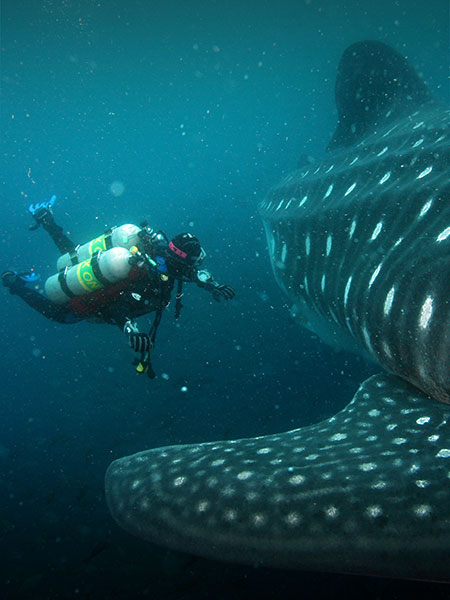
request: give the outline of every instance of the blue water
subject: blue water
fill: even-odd
[[[305,425],[334,414],[350,400],[359,383],[375,369],[355,356],[332,350],[292,323],[286,301],[273,279],[256,205],[268,188],[295,167],[301,155],[321,156],[335,126],[334,81],[339,56],[348,44],[361,39],[381,39],[408,56],[437,96],[448,100],[448,0],[303,1],[59,0],[2,0],[2,36],[1,269],[34,267],[44,279],[55,271],[57,252],[43,230],[30,232],[27,205],[57,196],[55,216],[79,243],[101,234],[105,227],[144,219],[171,235],[187,230],[196,232],[207,252],[207,266],[219,281],[232,285],[238,291],[234,302],[217,304],[199,288],[187,289],[181,320],[175,324],[172,304],[163,317],[153,361],[159,377],[153,381],[135,374],[126,338],[114,327],[84,323],[65,327],[48,321],[2,290],[0,330],[2,340],[0,426],[0,586],[1,598],[151,598],[178,599],[270,597],[360,598],[399,597],[426,592],[448,598],[448,588],[437,584],[254,569],[208,561],[154,547],[121,531],[109,516],[103,497],[103,473],[112,459],[153,446],[259,435]]]

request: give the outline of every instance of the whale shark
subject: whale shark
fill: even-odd
[[[363,40],[345,49],[337,69],[336,88],[338,123],[323,160],[305,164],[270,190],[259,205],[274,276],[292,305],[292,311],[299,323],[322,337],[325,342],[360,352],[379,366],[381,372],[363,381],[346,408],[327,420],[287,432],[253,438],[153,448],[112,462],[105,475],[106,499],[112,516],[126,531],[159,545],[206,557],[254,565],[450,582],[450,213],[449,142],[450,110],[433,98],[426,85],[402,55],[381,42]]]

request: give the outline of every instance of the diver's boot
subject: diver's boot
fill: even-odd
[[[32,284],[36,283],[40,278],[40,276],[32,270],[27,272],[18,273],[8,270],[10,271],[5,271],[1,274],[1,278],[3,286],[9,289],[11,294],[19,294],[20,296],[21,291],[25,289],[27,283]]]
[[[6,271],[1,274],[1,278],[3,286],[9,289],[11,294],[17,294],[19,290],[25,286],[25,282],[21,279],[17,273],[13,271]]]
[[[48,231],[56,226],[53,216],[52,208],[56,200],[56,196],[54,194],[50,200],[51,201],[34,204],[29,204],[28,210],[32,216],[35,222],[35,224],[29,227],[31,230],[35,230],[41,225]]]

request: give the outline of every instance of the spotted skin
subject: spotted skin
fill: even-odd
[[[450,112],[431,104],[386,127],[348,150],[335,153],[323,162],[288,176],[282,183],[271,191],[260,207],[265,226],[272,265],[277,281],[295,306],[299,321],[313,330],[318,319],[342,335],[351,336],[357,345],[388,370],[401,376],[440,401],[450,402],[450,181],[448,171],[450,163]]]
[[[402,57],[379,42],[362,42],[347,49],[341,62],[336,86],[339,124],[329,146],[332,152],[323,162],[300,169],[271,190],[260,206],[275,278],[295,306],[294,310],[302,324],[329,340],[345,340],[377,362],[388,372],[367,379],[344,410],[326,421],[284,433],[256,438],[151,449],[113,462],[106,473],[106,498],[112,515],[121,526],[134,535],[168,547],[218,559],[280,567],[450,581],[450,255],[449,112],[435,103],[422,83]]]
[[[266,565],[444,580],[449,578],[450,502],[450,407],[431,400],[393,376],[377,375],[365,382],[345,409],[327,421],[281,434],[249,439],[166,447],[146,451],[113,462],[106,475],[107,500],[112,514],[129,533],[169,547],[216,558]]]

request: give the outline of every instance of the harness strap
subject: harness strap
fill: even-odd
[[[60,284],[62,290],[69,298],[73,298],[76,296],[70,289],[67,284],[66,278],[67,270],[68,272],[68,267],[65,268],[65,269],[58,274],[58,281]]]
[[[175,311],[175,317],[176,321],[179,318],[181,310],[183,305],[181,301],[181,299],[183,295],[182,289],[183,285],[183,281],[181,277],[177,280],[177,290],[176,294]]]
[[[99,282],[105,287],[109,286],[110,282],[105,278],[101,272],[98,262],[100,252],[98,252],[92,256],[91,261],[91,267],[94,275]]]
[[[113,247],[112,236],[113,229],[111,228],[109,228],[104,231],[104,232],[105,247],[107,251]]]
[[[152,345],[154,345],[156,337],[157,330],[161,320],[164,308],[162,303],[156,312],[155,317],[153,323],[149,332],[150,342],[151,340]]]
[[[77,251],[79,247],[79,245],[69,252],[70,261],[72,265],[73,266],[79,263]]]
[[[154,347],[158,327],[161,321],[162,315],[164,308],[163,302],[161,302],[159,307],[156,313],[153,323],[149,332],[149,336],[151,343],[152,347]],[[153,369],[151,361],[151,352],[142,353],[140,363],[147,374],[148,377],[152,379],[156,377],[156,375]]]

